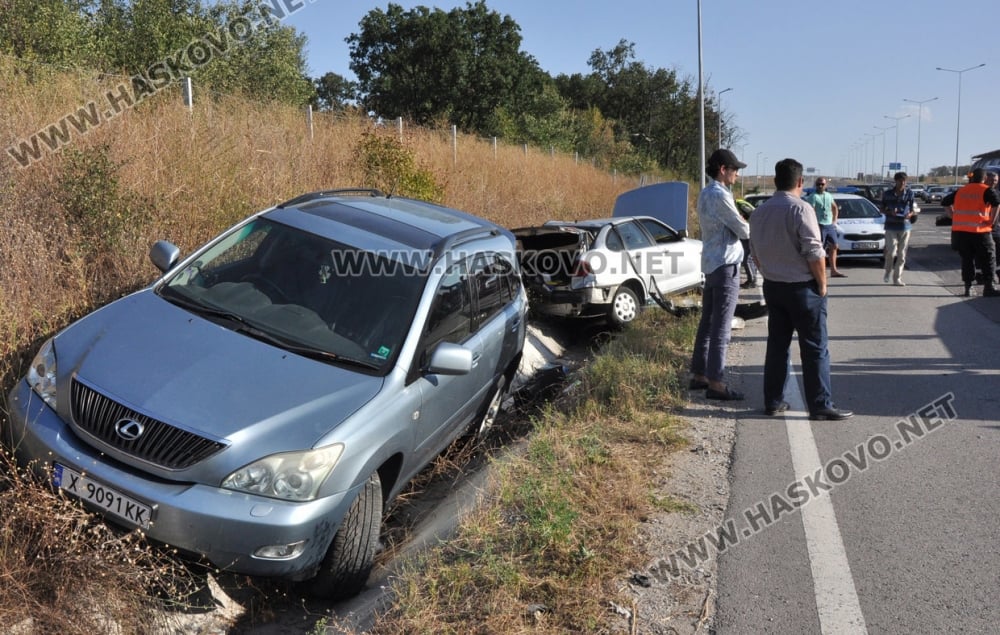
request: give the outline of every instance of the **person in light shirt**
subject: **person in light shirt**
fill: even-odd
[[[740,283],[739,267],[743,260],[743,249],[740,240],[749,238],[749,226],[737,210],[731,188],[738,178],[739,170],[746,167],[729,149],[719,149],[712,154],[706,166],[706,173],[713,181],[699,193],[697,208],[701,230],[702,250],[702,271],[705,275],[701,318],[696,334],[690,368],[691,376],[690,389],[706,389],[706,398],[721,400],[743,400],[745,395],[729,387],[724,378],[727,349],[731,334],[731,324],[738,302]]]
[[[788,379],[790,347],[793,334],[798,333],[806,405],[812,420],[843,420],[853,416],[853,412],[836,408],[832,400],[827,327],[827,283],[824,248],[815,211],[802,194],[802,163],[787,157],[776,164],[774,181],[777,191],[772,197],[755,209],[750,219],[752,252],[764,280],[763,293],[768,309],[768,329],[764,369],[764,391],[765,413],[774,416],[790,409],[784,393]]]

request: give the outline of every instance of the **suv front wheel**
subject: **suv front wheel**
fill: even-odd
[[[383,509],[382,486],[377,472],[371,475],[362,488],[345,516],[316,577],[308,583],[310,591],[316,596],[336,600],[352,597],[362,590],[371,571],[380,533]]]

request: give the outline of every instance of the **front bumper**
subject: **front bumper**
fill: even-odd
[[[19,465],[29,467],[48,479],[55,461],[152,507],[152,521],[145,533],[151,540],[175,548],[188,555],[203,558],[222,569],[252,575],[305,579],[312,576],[322,561],[343,518],[361,487],[312,501],[299,503],[269,498],[193,483],[183,483],[151,478],[141,472],[102,455],[77,437],[62,419],[32,391],[25,381],[19,381],[9,395],[10,413],[7,429],[2,430],[2,440],[14,453]],[[292,544],[304,542],[302,550],[294,557],[286,559],[262,559],[253,555],[260,547]]]

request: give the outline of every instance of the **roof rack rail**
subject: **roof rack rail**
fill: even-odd
[[[341,189],[322,190],[301,195],[277,205],[278,208],[283,208],[295,206],[314,200],[334,196],[356,196],[383,197],[387,196],[381,190],[373,188],[339,188]]]
[[[436,259],[443,255],[444,252],[460,244],[480,238],[500,235],[500,230],[495,228],[481,227],[468,229],[446,237],[440,241],[433,245],[433,257]]]

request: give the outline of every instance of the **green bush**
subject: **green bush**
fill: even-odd
[[[385,192],[437,203],[444,202],[444,187],[438,185],[432,173],[419,165],[413,152],[391,137],[374,133],[364,133],[361,138],[356,151],[356,158],[363,171],[365,186],[379,189]]]
[[[82,149],[67,148],[64,152],[64,162],[56,196],[65,211],[76,238],[87,256],[95,256],[121,254],[130,243],[129,238],[134,235],[148,216],[147,210],[148,206],[139,196],[123,190],[119,183],[118,172],[120,166],[111,159],[109,145],[101,145]]]

